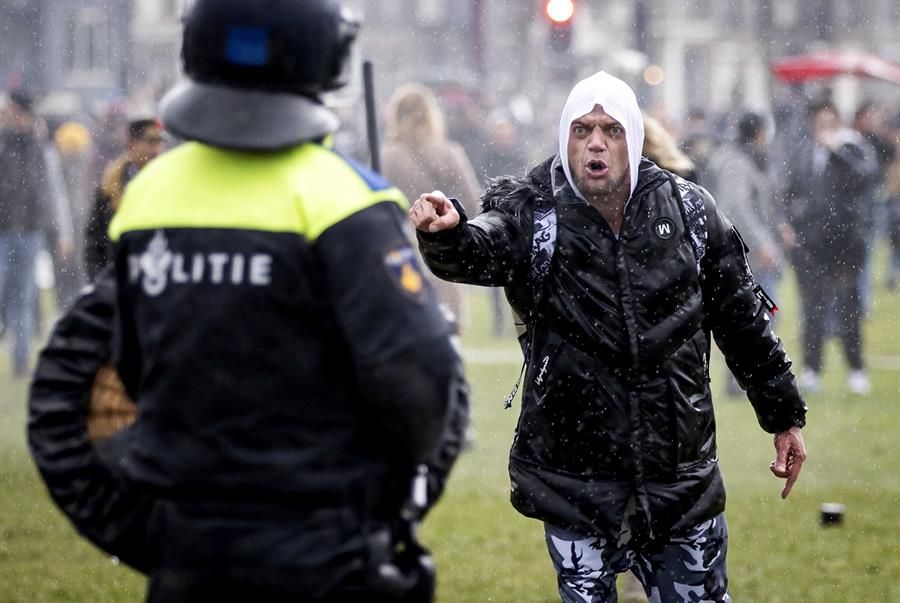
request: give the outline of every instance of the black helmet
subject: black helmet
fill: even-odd
[[[178,136],[230,148],[254,150],[276,150],[323,136],[337,129],[338,118],[322,105],[319,96],[344,85],[350,50],[359,26],[349,18],[336,0],[193,0],[185,10],[182,56],[185,73],[190,80],[173,89],[163,101],[162,116],[167,127]]]

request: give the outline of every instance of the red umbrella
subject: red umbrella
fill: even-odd
[[[771,70],[775,76],[788,83],[798,83],[831,78],[841,75],[850,75],[874,78],[900,85],[900,65],[869,53],[850,50],[827,50],[803,55],[791,56],[776,60],[771,63]]]

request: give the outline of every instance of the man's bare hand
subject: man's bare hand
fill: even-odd
[[[793,427],[786,431],[780,432],[775,435],[776,458],[770,466],[771,471],[778,477],[787,479],[781,494],[782,498],[787,498],[794,484],[798,478],[803,464],[806,458],[806,451],[800,427]]]
[[[418,230],[432,233],[437,232],[455,227],[459,222],[460,216],[450,200],[439,190],[428,194],[421,195],[413,204],[408,213],[411,221]]]

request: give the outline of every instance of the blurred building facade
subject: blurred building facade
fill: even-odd
[[[412,79],[442,86],[452,81],[492,103],[502,102],[512,94],[522,94],[532,102],[536,124],[555,123],[558,110],[573,82],[602,68],[632,83],[643,105],[676,122],[683,120],[691,109],[700,108],[708,114],[749,109],[768,112],[792,93],[772,78],[768,65],[776,58],[827,48],[858,49],[900,62],[900,2],[892,0],[576,0],[571,47],[561,52],[552,49],[545,0],[400,0],[396,1],[350,0],[346,2],[363,15],[362,52],[376,63],[378,97],[382,98],[399,84]],[[843,76],[825,83],[846,113],[864,98],[874,98],[893,106],[897,101],[896,85]]]
[[[126,74],[129,69],[130,44],[131,0],[0,0],[0,80],[5,88],[23,87],[42,95],[65,91],[74,93],[86,101],[120,95],[126,91]]]
[[[382,103],[398,84],[412,80],[457,88],[461,93],[478,95],[493,104],[517,93],[531,100],[537,120],[555,112],[567,91],[579,77],[603,68],[631,82],[646,106],[661,106],[672,119],[682,119],[693,106],[712,112],[735,108],[769,109],[779,95],[778,85],[769,77],[769,60],[826,47],[863,49],[894,61],[900,60],[900,2],[894,0],[575,0],[571,48],[552,51],[544,0],[343,0],[365,21],[357,54],[375,61],[378,98]],[[179,18],[185,0],[0,0],[0,77],[7,87],[18,80],[41,92],[69,90],[89,99],[128,93],[142,104],[152,103],[178,78]],[[833,82],[837,99],[849,105],[863,96],[882,96],[890,103],[897,89],[841,77]],[[358,81],[347,93],[359,96]]]
[[[688,0],[681,2],[650,0],[618,0],[631,7],[632,23],[636,12],[643,11],[647,14],[645,29],[635,29],[632,47],[644,51],[647,62],[662,67],[663,81],[657,86],[643,88],[652,101],[660,102],[675,116],[684,116],[690,107],[701,107],[709,111],[722,111],[730,108],[769,109],[778,96],[777,83],[770,77],[768,64],[773,59],[828,48],[842,48],[863,50],[900,62],[900,3],[895,0],[867,0],[863,2],[844,0]],[[863,95],[883,96],[885,101],[896,101],[896,87],[850,78],[839,78],[831,82],[839,104],[852,105]],[[586,3],[592,11],[611,2]]]
[[[129,30],[132,60],[127,83],[130,98],[145,112],[150,112],[155,102],[177,80],[179,72],[179,57],[181,42],[181,24],[180,17],[185,0],[130,0],[132,4],[132,18]]]

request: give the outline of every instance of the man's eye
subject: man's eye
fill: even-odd
[[[573,129],[574,134],[578,135],[579,136],[583,135],[586,131],[584,127],[579,125],[576,125]]]
[[[618,136],[622,134],[623,133],[623,129],[619,126],[610,126],[609,131],[610,135],[614,136]]]

